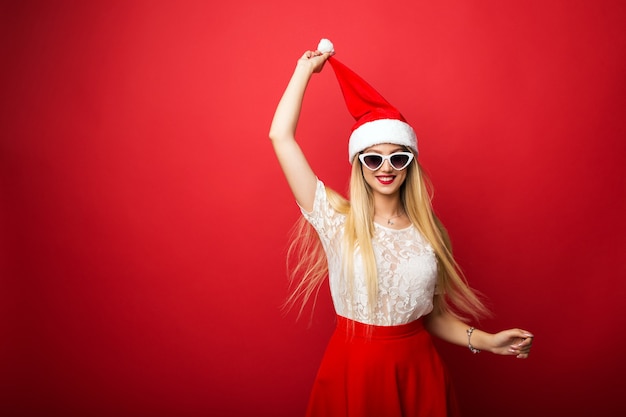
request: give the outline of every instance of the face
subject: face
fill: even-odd
[[[401,155],[395,156],[393,160],[385,159],[381,166],[374,170],[368,169],[360,159],[363,154],[377,154],[383,156],[387,156],[398,152],[411,153],[405,147],[393,144],[380,144],[368,148],[363,151],[359,158],[364,179],[371,188],[374,193],[391,196],[398,193],[406,178],[408,166],[403,169],[397,169],[393,166],[401,167],[406,160],[410,161],[409,166],[413,158]]]

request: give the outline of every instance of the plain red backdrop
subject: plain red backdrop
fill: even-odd
[[[1,11],[0,222],[0,414],[10,416],[299,416],[303,412],[316,369],[334,322],[326,286],[312,318],[309,309],[301,321],[279,309],[288,291],[284,257],[290,228],[299,215],[266,137],[271,117],[298,57],[322,37],[333,39],[340,59],[374,85],[417,129],[422,161],[435,183],[435,208],[450,230],[457,255],[472,285],[487,295],[495,317],[478,324],[489,331],[519,325],[537,334],[532,359],[521,361],[441,344],[467,416],[608,416],[626,413],[623,396],[626,252],[626,62],[625,7],[622,1],[377,1],[313,2],[235,0],[227,2],[180,1],[2,2]],[[311,81],[297,135],[319,177],[344,192],[348,178],[347,137],[351,122],[332,72],[327,69]]]

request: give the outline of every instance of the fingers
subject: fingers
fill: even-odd
[[[513,329],[509,330],[510,335],[513,337],[526,338],[531,338],[535,336],[530,332],[526,330],[515,328],[517,329]]]
[[[312,51],[313,50],[308,50],[303,54],[302,58],[306,59],[310,59],[318,56],[322,56],[327,59],[329,57],[335,54],[330,52],[323,53],[318,50]]]
[[[298,61],[299,65],[305,65],[306,67],[311,69],[313,73],[317,73],[321,72],[327,59],[333,54],[328,52],[324,53],[317,50],[313,51],[309,50],[310,51],[306,51]]]
[[[509,353],[519,359],[525,359],[529,356],[533,341],[535,337],[529,332],[524,330],[518,329],[511,330],[515,333],[516,338],[514,343],[509,347]]]
[[[309,59],[316,56],[322,55],[323,54],[319,51],[313,51],[309,50],[304,53],[303,58],[305,58]]]
[[[520,359],[524,359],[528,357],[530,353],[530,349],[531,347],[530,345],[517,347],[518,346],[512,345],[508,350],[508,354],[516,356],[516,358]]]
[[[520,359],[525,359],[529,356],[534,339],[534,335],[528,331],[522,329],[515,328],[511,329],[505,330],[494,335],[494,342],[491,352],[503,355],[515,356]]]

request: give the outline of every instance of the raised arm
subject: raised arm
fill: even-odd
[[[469,346],[470,342],[472,347],[476,349],[502,355],[513,355],[520,359],[528,358],[534,337],[530,332],[520,329],[509,329],[493,334],[476,329],[471,331],[468,336],[469,326],[456,318],[448,312],[434,312],[425,317],[425,326],[430,333],[448,342],[463,346]]]
[[[325,62],[331,54],[317,51],[307,51],[298,61],[296,67],[287,87],[276,109],[270,130],[269,135],[279,162],[294,196],[299,205],[307,211],[312,211],[316,186],[316,177],[295,138],[295,133],[301,109],[305,91],[312,74],[316,73],[321,71]]]

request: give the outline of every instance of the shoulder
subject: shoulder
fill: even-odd
[[[329,187],[324,186],[324,188],[327,200],[334,210],[344,215],[348,213],[350,209],[350,205],[349,200],[336,191]]]

